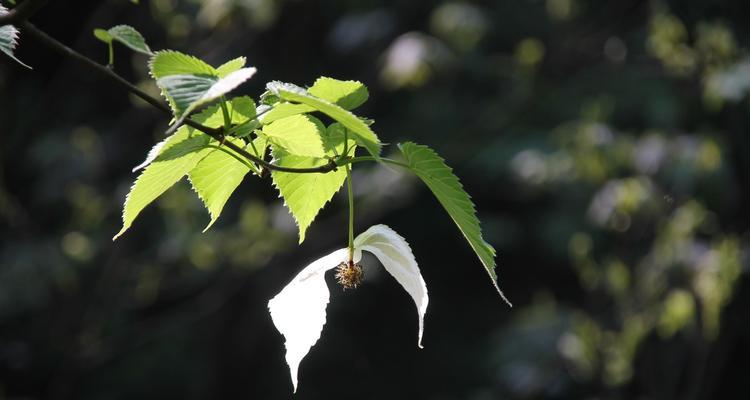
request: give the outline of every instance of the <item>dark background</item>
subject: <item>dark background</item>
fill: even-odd
[[[412,299],[372,259],[367,262],[365,285],[347,293],[331,282],[332,299],[322,337],[301,365],[298,398],[447,399],[750,399],[750,324],[745,316],[750,297],[747,275],[750,179],[748,26],[749,3],[742,1],[627,1],[537,0],[457,2],[415,1],[168,0],[132,2],[106,1],[51,2],[31,19],[38,28],[103,64],[108,50],[92,36],[92,29],[128,23],[143,33],[152,49],[172,48],[198,56],[215,65],[242,54],[260,72],[237,92],[257,97],[270,79],[309,85],[320,75],[360,80],[370,87],[370,99],[359,112],[376,120],[374,129],[387,144],[410,139],[433,147],[452,165],[476,203],[486,239],[496,247],[500,285],[516,306],[505,306],[487,280],[486,273],[447,215],[420,182],[393,169],[357,165],[357,233],[376,223],[388,224],[410,241],[430,292],[423,351],[415,346],[417,319]],[[135,176],[130,170],[163,135],[169,119],[79,64],[61,57],[22,32],[17,56],[35,69],[29,71],[2,56],[0,75],[0,399],[117,399],[290,398],[292,391],[281,338],[267,312],[267,302],[308,262],[346,244],[346,202],[340,193],[315,221],[303,246],[297,246],[296,227],[269,182],[247,177],[209,233],[200,234],[209,217],[186,183],[178,184],[144,212],[125,236],[113,243],[125,194]],[[146,58],[115,45],[115,72],[157,95],[147,73]]]

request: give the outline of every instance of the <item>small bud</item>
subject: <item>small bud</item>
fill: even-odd
[[[335,277],[336,277],[338,283],[345,289],[355,289],[362,283],[363,277],[363,273],[361,265],[350,262],[343,262],[337,266]]]

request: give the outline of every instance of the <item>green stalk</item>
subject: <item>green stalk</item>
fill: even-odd
[[[353,240],[354,242],[354,203],[353,188],[351,174],[351,169],[350,165],[346,165],[347,183],[348,194],[349,210],[348,240],[349,258],[349,263],[352,264],[353,262],[354,250]]]
[[[259,154],[259,153],[256,147],[252,138],[250,138],[249,142],[253,151],[255,155],[255,156],[261,159],[264,157],[264,154]],[[264,167],[260,166],[255,166],[255,171],[258,176],[261,176],[263,171],[262,168]]]
[[[407,164],[391,159],[383,157],[376,158],[372,156],[360,156],[356,157],[350,158],[345,158],[341,160],[337,161],[337,166],[347,166],[350,164],[373,161],[379,161],[385,163],[396,165],[406,168],[410,169],[411,167]]]
[[[226,96],[221,96],[221,100],[220,102],[222,110],[224,123],[224,134],[226,134],[230,131],[231,127],[231,119],[227,106],[227,101],[225,97]]]
[[[111,69],[113,67],[114,59],[114,55],[113,44],[111,40],[108,44],[108,48],[109,56],[108,65]]]
[[[343,154],[344,156],[348,156],[349,149],[348,146],[348,130],[346,129],[344,129],[344,149]],[[335,145],[334,147],[334,154],[335,152]],[[337,156],[339,155],[337,154],[336,154]]]

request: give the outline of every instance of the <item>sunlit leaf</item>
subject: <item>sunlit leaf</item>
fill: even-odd
[[[231,195],[242,181],[245,175],[251,171],[247,161],[239,154],[225,146],[219,146],[202,158],[193,169],[189,171],[188,176],[192,186],[203,202],[210,214],[211,218],[209,224],[205,227],[204,232],[210,228],[219,217],[224,206]],[[241,139],[227,138],[227,141],[231,142],[240,147],[244,147],[244,143]]]
[[[273,182],[283,198],[286,206],[294,218],[299,228],[299,244],[304,241],[306,231],[322,208],[328,203],[343,184],[346,178],[346,171],[342,168],[326,173],[310,173],[300,174],[272,171]],[[275,152],[276,164],[286,167],[303,168],[325,166],[329,162],[324,159],[297,156],[286,154],[279,156],[277,151]]]
[[[351,155],[357,143],[352,138],[353,135],[340,123],[333,123],[327,127],[326,133],[323,137],[324,146],[328,155],[343,155],[346,148]],[[344,138],[348,137],[348,143],[345,147]]]
[[[244,68],[233,72],[222,78],[217,76],[188,74],[172,75],[166,76],[157,80],[157,84],[170,99],[174,107],[176,119],[180,120],[197,108],[219,98],[228,93],[253,76],[256,72],[256,68]]]
[[[198,58],[172,50],[164,50],[156,52],[149,62],[150,75],[157,80],[164,77],[172,75],[185,75],[189,74],[196,75],[205,75],[218,76],[216,69]]]
[[[229,74],[238,70],[244,67],[246,63],[246,57],[239,57],[226,62],[217,68],[216,69],[216,74],[220,77],[225,77]]]
[[[304,104],[300,104],[283,102],[270,106],[266,105],[259,107],[259,115],[262,110],[261,107],[266,108],[271,108],[270,111],[265,112],[260,118],[263,124],[268,124],[280,119],[295,115],[311,112],[316,110],[314,108]]]
[[[126,198],[122,213],[123,226],[113,239],[118,239],[132,224],[141,211],[194,168],[201,159],[210,153],[213,149],[208,145],[212,139],[203,133],[186,126],[184,126],[164,141],[154,146],[146,160],[140,165],[145,167],[131,188]],[[222,112],[217,105],[203,111],[192,118],[198,122],[211,125],[210,119]]]
[[[300,174],[272,171],[272,179],[291,214],[297,223],[299,230],[299,244],[304,241],[306,231],[322,208],[328,203],[343,184],[346,178],[346,172],[342,167],[337,170],[324,173],[308,173]],[[275,163],[280,166],[299,168],[319,167],[328,164],[328,159],[297,156],[287,153],[277,147],[274,151]],[[344,144],[344,135],[341,129],[328,127],[324,132],[322,136],[325,153],[329,157],[342,152]],[[355,147],[354,143],[350,139],[350,146]]]
[[[339,106],[326,100],[317,97],[310,94],[305,90],[295,85],[278,82],[271,82],[266,86],[269,91],[283,100],[308,105],[325,114],[347,127],[352,133],[353,139],[360,145],[365,147],[369,153],[378,158],[379,156],[381,144],[378,138],[368,125],[359,118],[350,112]]]
[[[226,104],[226,105],[230,118],[232,124],[237,125],[242,124],[254,118],[256,110],[254,101],[249,96],[233,97]],[[224,121],[222,112],[213,113],[205,120],[205,125],[216,127],[222,126]]]
[[[209,138],[202,134],[193,132],[189,129],[180,129],[172,136],[170,141],[163,146],[163,151],[143,171],[131,188],[126,198],[123,213],[123,227],[115,236],[113,240],[122,235],[131,225],[135,219],[145,207],[171,187],[190,171],[204,157],[210,152],[208,145]]]
[[[211,66],[199,59],[179,52],[169,50],[156,52],[150,62],[150,72],[155,79],[163,94],[168,100],[174,112],[177,124],[193,110],[223,96],[250,78],[255,74],[256,69],[251,67],[235,69],[244,60],[236,59],[224,65],[221,73]]]
[[[361,105],[368,99],[369,95],[367,88],[361,82],[349,80],[344,81],[326,77],[321,77],[316,80],[312,87],[308,88],[308,93],[320,98],[336,104],[347,110],[353,109]]]
[[[299,156],[317,157],[320,158],[325,156],[325,151],[323,146],[322,137],[325,132],[325,127],[320,121],[313,117],[306,115],[296,115],[281,119],[263,127],[262,134],[268,138],[270,142],[284,149],[287,153]]]
[[[440,156],[427,146],[407,142],[399,145],[409,167],[429,188],[456,224],[479,258],[489,275],[494,286],[503,299],[510,305],[497,283],[497,276],[495,270],[495,249],[483,239],[481,229],[474,205],[458,179]]]
[[[255,117],[255,106],[253,100],[249,97],[244,96],[233,98],[226,104],[233,124],[241,124]],[[191,117],[191,119],[206,126],[213,127],[219,127],[223,125],[223,114],[218,107],[211,107]],[[152,162],[159,154],[164,146],[168,141],[173,140],[171,135],[170,137],[155,145],[149,152],[145,160],[140,164],[132,169],[133,172],[144,168]],[[186,126],[179,129],[188,129]]]

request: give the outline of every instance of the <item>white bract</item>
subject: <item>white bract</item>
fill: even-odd
[[[286,340],[286,361],[289,366],[295,393],[297,386],[297,379],[299,364],[320,337],[322,329],[326,321],[326,309],[330,295],[324,278],[325,272],[348,260],[348,249],[344,248],[336,251],[313,262],[306,267],[277,295],[269,301],[269,308],[273,323]],[[390,228],[384,225],[374,225],[354,239],[354,262],[358,263],[362,256],[362,251],[368,251],[378,258],[385,268],[404,288],[412,297],[417,307],[419,320],[418,345],[421,349],[424,316],[428,302],[427,289],[409,245],[403,238]]]

